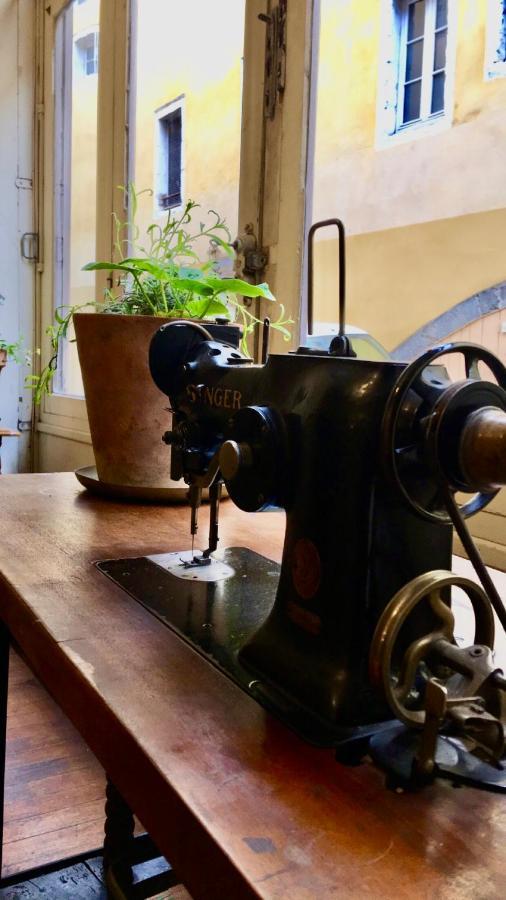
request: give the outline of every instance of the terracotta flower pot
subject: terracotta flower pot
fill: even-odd
[[[0,349],[0,372],[6,366],[7,362],[7,351],[4,349]]]
[[[170,450],[162,441],[162,434],[170,428],[171,418],[167,408],[169,404],[168,398],[155,386],[149,371],[148,352],[151,339],[156,330],[169,319],[160,317],[107,314],[75,314],[74,322],[93,447],[99,481],[114,485],[153,488],[181,487],[181,482],[172,482],[170,478]],[[230,331],[238,334],[240,330],[235,327]]]

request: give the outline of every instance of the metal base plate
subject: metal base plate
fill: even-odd
[[[248,549],[235,547],[214,552],[212,565],[204,568],[185,568],[184,563],[191,556],[188,552],[127,559],[101,561],[96,564],[99,569],[187,642],[207,660],[222,671],[251,696],[309,742],[324,747],[337,747],[365,739],[386,724],[349,728],[338,728],[322,720],[280,689],[259,679],[242,665],[239,656],[239,651],[265,621],[273,605],[279,578],[280,565]]]
[[[435,776],[445,778],[457,783],[468,784],[477,787],[498,792],[506,792],[506,758],[496,767],[482,760],[467,750],[458,738],[440,735],[437,743]],[[375,735],[370,741],[369,752],[374,761],[387,772],[389,786],[410,789],[418,786],[412,777],[412,768],[414,756],[417,750],[420,733],[411,730],[402,725],[398,725],[387,732]]]

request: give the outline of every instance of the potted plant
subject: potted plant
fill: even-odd
[[[7,364],[9,359],[11,359],[20,364],[23,360],[23,356],[26,363],[30,364],[30,354],[25,351],[23,355],[23,342],[21,339],[15,342],[7,342],[0,334],[0,375]],[[17,429],[13,429],[0,427],[0,448],[1,448],[4,437],[19,437],[20,433]],[[1,472],[1,459],[0,461],[0,474]]]
[[[187,318],[214,324],[210,328],[230,322],[231,340],[239,336],[242,349],[247,351],[247,340],[258,321],[238,298],[243,297],[274,299],[266,284],[253,285],[236,278],[220,278],[213,260],[201,261],[202,245],[211,242],[231,257],[230,235],[225,223],[217,213],[209,211],[210,223],[194,223],[197,204],[190,200],[179,217],[169,212],[164,225],[153,224],[148,227],[142,240],[136,220],[138,194],[129,186],[130,221],[116,221],[115,261],[94,261],[84,267],[87,271],[104,269],[118,274],[118,288],[106,290],[103,301],[68,307],[55,311],[55,324],[48,329],[53,352],[51,359],[38,377],[32,377],[36,403],[49,390],[57,365],[59,344],[74,323],[96,466],[99,481],[112,487],[131,487],[148,492],[170,486],[168,449],[161,443],[161,435],[170,426],[167,399],[152,382],[148,365],[148,349],[151,338],[160,325],[175,318]],[[278,317],[271,326],[290,338],[281,303]],[[95,314],[83,313],[85,307],[90,308]]]
[[[21,362],[22,343],[21,340],[16,342],[7,342],[0,334],[0,372],[6,365],[10,357],[17,362]]]

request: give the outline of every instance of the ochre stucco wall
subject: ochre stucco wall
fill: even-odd
[[[156,0],[144,0],[139,6],[137,38],[137,76],[135,182],[138,189],[153,188],[155,175],[155,111],[180,97],[184,96],[184,197],[200,203],[204,214],[211,207],[225,218],[234,236],[237,228],[239,177],[239,151],[240,147],[244,0],[222,0],[218,11],[213,3],[205,4],[192,0],[184,4],[162,4]],[[152,197],[143,196],[139,208],[139,225],[149,225],[155,216],[162,223],[165,214],[158,214]],[[196,213],[197,224],[200,214]]]
[[[385,72],[381,39],[382,17],[391,0],[354,3],[341,0],[322,0],[313,220],[335,215],[342,217],[348,230],[349,321],[368,329],[390,349],[426,322],[476,291],[506,279],[505,229],[506,219],[506,77],[487,81],[484,76],[486,0],[450,0],[450,30],[453,11],[454,59],[449,51],[449,71],[454,70],[452,115],[447,127],[405,133],[403,141],[380,142],[377,131],[378,93]],[[324,321],[335,319],[335,240],[324,240],[316,250],[320,267],[316,293],[316,317]]]
[[[347,242],[347,272],[348,322],[366,329],[388,349],[394,348],[424,324],[469,296],[506,279],[506,255],[505,250],[506,210],[502,209],[376,232],[350,236]],[[337,320],[337,241],[325,240],[315,246],[315,301],[316,319],[329,322]]]

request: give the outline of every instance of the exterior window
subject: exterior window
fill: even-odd
[[[444,130],[451,125],[453,105],[454,75],[456,48],[457,0],[382,0],[381,9],[377,103],[376,147],[380,149],[397,142],[409,141],[424,136],[428,129]]]
[[[183,103],[182,98],[157,111],[156,159],[156,188],[155,193],[158,210],[168,210],[181,206],[183,199]]]
[[[397,125],[399,129],[417,122],[422,122],[443,113],[445,109],[445,91],[447,56],[448,18],[448,0],[408,0],[401,6],[399,69],[397,116]]]
[[[76,46],[77,56],[79,63],[81,72],[85,75],[94,75],[98,74],[98,47],[99,37],[97,31],[93,31],[83,37],[76,39]]]
[[[485,76],[486,80],[506,76],[506,0],[488,0],[488,11],[486,33]]]

